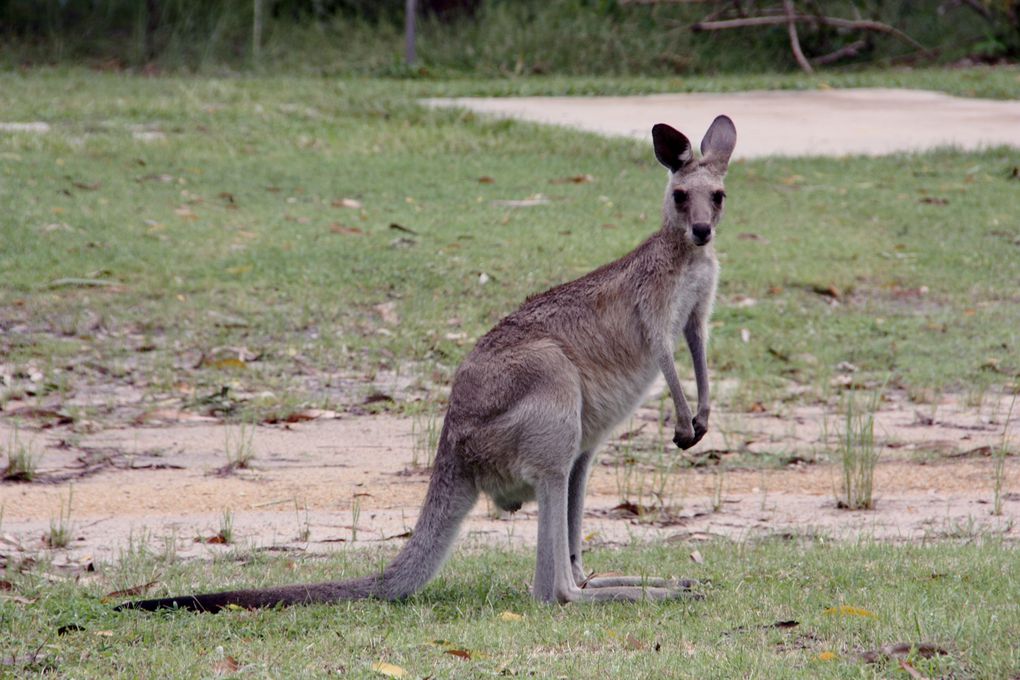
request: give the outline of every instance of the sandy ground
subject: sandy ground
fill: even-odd
[[[1020,146],[1020,102],[960,98],[929,91],[872,88],[807,91],[767,91],[721,94],[667,94],[632,97],[536,97],[429,99],[431,105],[461,107],[486,114],[578,128],[602,134],[650,139],[650,130],[654,123],[666,122],[698,139],[717,115],[725,113],[734,120],[739,136],[734,158],[753,158],[772,155],[796,156],[817,155],[876,155],[951,146],[969,150],[996,145]]]
[[[112,429],[76,438],[63,428],[20,430],[17,437],[40,457],[37,482],[0,484],[3,518],[0,557],[35,556],[51,552],[59,565],[114,559],[129,547],[144,544],[158,552],[172,550],[181,558],[204,557],[231,547],[202,541],[218,535],[224,510],[233,516],[234,544],[262,549],[320,552],[361,544],[400,543],[415,521],[429,474],[412,466],[412,424],[409,419],[386,415],[331,414],[327,419],[289,425],[259,426],[252,430],[253,467],[222,475],[228,437],[238,440],[238,427],[209,422]],[[992,516],[993,480],[992,450],[1002,442],[1008,402],[987,399],[979,411],[948,401],[933,410],[894,396],[882,408],[876,426],[884,457],[876,472],[877,509],[853,512],[837,508],[835,496],[840,474],[836,465],[816,461],[837,436],[838,420],[820,408],[800,407],[783,414],[717,414],[713,431],[686,461],[707,465],[686,466],[669,477],[666,515],[656,512],[640,517],[619,506],[621,499],[652,505],[655,476],[650,464],[633,466],[629,483],[620,464],[626,446],[653,456],[662,451],[680,459],[680,452],[657,441],[657,410],[648,405],[605,449],[590,481],[585,529],[589,545],[624,544],[636,540],[697,540],[717,536],[739,539],[778,534],[816,533],[835,538],[866,535],[894,541],[991,533],[1020,539],[1020,460],[1006,459],[1004,515]],[[496,514],[483,499],[461,531],[465,541],[515,546],[533,544],[536,528],[534,504],[513,515]],[[45,539],[72,490],[72,542],[66,550],[49,550]],[[754,454],[786,457],[792,463],[764,471],[745,467]],[[0,420],[0,440],[9,441],[11,424]],[[722,480],[721,508],[713,512],[716,485]],[[1007,436],[1020,440],[1020,425],[1013,421]]]

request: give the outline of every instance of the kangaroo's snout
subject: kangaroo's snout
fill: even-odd
[[[706,244],[711,238],[711,224],[704,222],[700,222],[692,225],[692,233],[695,244],[701,246]]]

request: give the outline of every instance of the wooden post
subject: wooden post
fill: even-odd
[[[416,16],[417,0],[406,0],[405,5],[405,60],[408,67],[413,67],[416,62]]]
[[[143,41],[144,41],[143,52],[143,58],[147,63],[155,60],[157,54],[156,37],[161,18],[159,0],[146,0],[145,5],[146,17]]]
[[[264,0],[253,0],[253,17],[252,40],[252,55],[253,61],[258,62],[260,58],[261,50],[261,43],[263,28],[263,8]]]

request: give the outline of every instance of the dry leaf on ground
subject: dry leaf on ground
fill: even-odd
[[[331,204],[334,207],[353,209],[361,209],[363,205],[359,200],[348,198],[342,198],[340,199],[334,199]]]
[[[628,634],[624,640],[625,647],[631,650],[642,650],[646,647],[645,643],[640,640],[632,635]]]
[[[885,645],[877,649],[862,652],[859,656],[864,662],[875,663],[886,658],[904,659],[912,654],[922,658],[949,655],[948,651],[932,643],[901,643]]]
[[[333,233],[345,235],[364,235],[365,232],[359,228],[355,227],[351,227],[338,223],[332,223],[329,230]]]
[[[492,201],[492,205],[496,206],[516,208],[533,207],[547,204],[551,201],[540,194],[536,195],[527,199],[511,200],[496,200]]]
[[[411,228],[402,225],[398,223],[390,223],[389,226],[390,229],[407,233],[416,235],[419,233]]]
[[[103,599],[108,599],[140,595],[146,592],[159,582],[157,581],[150,581],[150,582],[124,589],[111,592],[106,595]]]
[[[221,534],[217,534],[212,536],[203,538],[204,537],[197,537],[193,540],[197,543],[212,544],[228,544],[226,537]]]
[[[396,311],[396,304],[393,300],[387,302],[378,304],[374,306],[375,311],[380,315],[384,323],[395,325],[399,324],[400,318]]]
[[[878,616],[869,610],[853,606],[845,605],[841,605],[837,607],[831,607],[824,610],[824,613],[828,615],[850,616],[867,617],[875,618]]]
[[[213,672],[217,675],[227,675],[235,673],[240,669],[240,665],[234,657],[230,656],[227,656],[223,659],[218,661],[213,664]]]
[[[900,668],[906,672],[910,677],[916,680],[927,680],[927,676],[925,676],[921,673],[908,662],[904,660],[900,660],[899,663]]]
[[[550,184],[580,184],[589,183],[594,181],[594,177],[589,174],[581,174],[573,176],[559,178],[550,180]]]
[[[408,676],[408,674],[406,670],[399,666],[385,662],[379,662],[372,663],[371,670],[387,677],[396,678],[404,678]]]

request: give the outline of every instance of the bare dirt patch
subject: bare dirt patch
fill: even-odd
[[[232,515],[234,544],[270,550],[329,551],[341,546],[401,542],[414,523],[428,482],[428,470],[412,467],[412,419],[390,415],[327,414],[317,421],[257,427],[251,430],[252,467],[223,474],[229,448],[240,436],[239,426],[207,421],[112,429],[74,436],[67,426],[18,430],[18,440],[37,457],[36,482],[0,484],[0,504],[3,508],[0,554],[10,558],[51,553],[59,565],[111,559],[139,543],[186,558],[208,556],[231,548],[208,540],[220,533],[224,511]],[[923,408],[893,394],[877,416],[876,433],[884,450],[876,474],[877,509],[854,513],[835,507],[840,471],[830,459],[840,417],[819,407],[791,407],[787,413],[715,414],[715,428],[693,454],[669,453],[679,464],[668,476],[668,496],[656,500],[649,491],[655,471],[650,462],[669,444],[657,440],[658,411],[648,406],[603,451],[589,486],[586,527],[590,545],[657,539],[688,541],[720,536],[737,539],[774,535],[820,534],[836,538],[868,536],[897,541],[996,533],[1010,539],[1020,538],[1020,483],[1015,456],[1006,462],[1004,515],[992,516],[994,464],[990,453],[1002,443],[1009,398],[987,399],[980,410],[954,400]],[[512,515],[496,514],[484,500],[473,512],[461,535],[490,544],[526,545],[535,541],[534,505]],[[45,538],[70,496],[72,541],[66,549],[50,550]],[[0,422],[0,441],[8,442],[13,433],[10,421]],[[667,505],[637,517],[636,505]],[[1012,422],[1007,439],[1018,440],[1020,425]]]
[[[649,138],[652,125],[666,120],[678,123],[688,130],[705,130],[718,113],[728,114],[741,132],[734,158],[753,158],[778,155],[801,156],[879,155],[902,152],[915,152],[943,146],[973,149],[998,145],[1020,146],[1020,103],[955,97],[937,92],[883,88],[862,88],[809,91],[768,91],[729,93],[670,94],[622,97],[524,97],[433,99],[428,102],[436,106],[455,106],[490,115],[572,127],[607,135]]]

